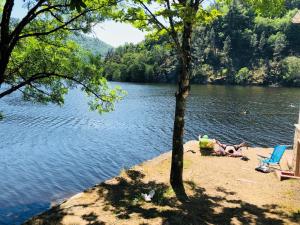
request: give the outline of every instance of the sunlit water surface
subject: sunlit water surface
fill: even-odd
[[[50,204],[118,174],[120,170],[154,157],[171,149],[173,117],[175,101],[174,97],[175,85],[145,85],[121,83],[122,88],[128,92],[127,97],[116,105],[116,111],[101,116],[88,110],[87,100],[83,94],[78,91],[71,91],[67,97],[65,106],[61,107],[53,105],[39,105],[21,101],[17,94],[1,99],[0,108],[6,116],[0,123],[0,224],[18,224],[32,216],[48,208]],[[290,88],[280,88],[205,86],[193,86],[191,95],[188,102],[187,118],[185,140],[195,139],[200,134],[206,134],[226,143],[235,143],[246,141],[254,146],[273,146],[277,144],[292,144],[294,128],[293,124],[297,121],[300,98],[300,89]],[[245,110],[250,113],[244,115]]]

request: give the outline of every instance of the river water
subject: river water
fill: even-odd
[[[0,123],[0,224],[18,224],[30,217],[48,208],[51,203],[72,195],[84,189],[118,174],[120,170],[154,157],[171,149],[173,119],[175,99],[174,95],[176,87],[172,85],[149,85],[118,83],[128,94],[122,101],[117,104],[114,112],[101,115],[88,110],[87,99],[80,91],[73,90],[67,95],[65,104],[62,108],[54,105],[40,105],[21,101],[17,93],[0,100],[0,109],[6,116]],[[200,134],[206,134],[225,143],[238,143],[244,140],[254,146],[273,146],[277,144],[292,144],[294,128],[293,124],[297,122],[300,99],[300,89],[294,88],[235,87],[231,86],[198,86],[193,86],[188,102],[185,140],[195,139]]]

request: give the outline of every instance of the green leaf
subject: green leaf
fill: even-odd
[[[76,10],[75,9],[79,12],[80,12],[82,8],[86,8],[87,7],[83,0],[70,0],[70,7],[72,10]]]

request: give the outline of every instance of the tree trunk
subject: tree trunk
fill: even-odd
[[[5,51],[1,51],[0,54],[0,86],[3,82],[4,83],[5,78],[4,76],[8,65],[9,59],[9,58],[6,52]]]
[[[4,77],[5,71],[6,71],[10,56],[12,51],[10,47],[9,49],[10,37],[9,30],[11,14],[14,4],[14,0],[6,0],[3,10],[0,27],[1,27],[0,42],[0,85],[4,82],[5,78]]]
[[[189,94],[190,84],[190,78],[191,56],[191,44],[192,24],[187,22],[184,26],[182,41],[182,47],[180,53],[180,64],[181,64],[179,77],[178,84],[178,90],[176,93],[176,103],[174,124],[173,135],[172,158],[171,171],[170,178],[170,182],[176,194],[186,197],[182,178],[183,172],[183,155],[184,151],[183,147],[184,127],[185,120],[184,119],[186,107],[186,100]]]

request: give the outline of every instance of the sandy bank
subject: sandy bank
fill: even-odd
[[[170,152],[163,154],[158,157],[138,165],[127,171],[123,171],[119,176],[98,185],[72,197],[61,204],[30,220],[25,224],[66,224],[70,225],[93,224],[128,224],[132,225],[139,224],[250,224],[299,224],[300,208],[300,182],[293,180],[278,181],[273,173],[267,174],[257,172],[253,169],[258,165],[258,155],[268,155],[273,149],[253,148],[244,149],[244,153],[250,160],[246,162],[238,158],[207,156],[201,156],[197,141],[191,141],[185,144],[184,174],[185,186],[190,199],[189,203],[182,203],[176,200],[173,192],[168,183],[171,153]],[[141,197],[141,193],[148,192],[154,188],[156,192],[152,202],[145,202]],[[287,169],[287,158],[291,157],[292,151],[287,151],[283,157],[281,164],[283,168]]]

